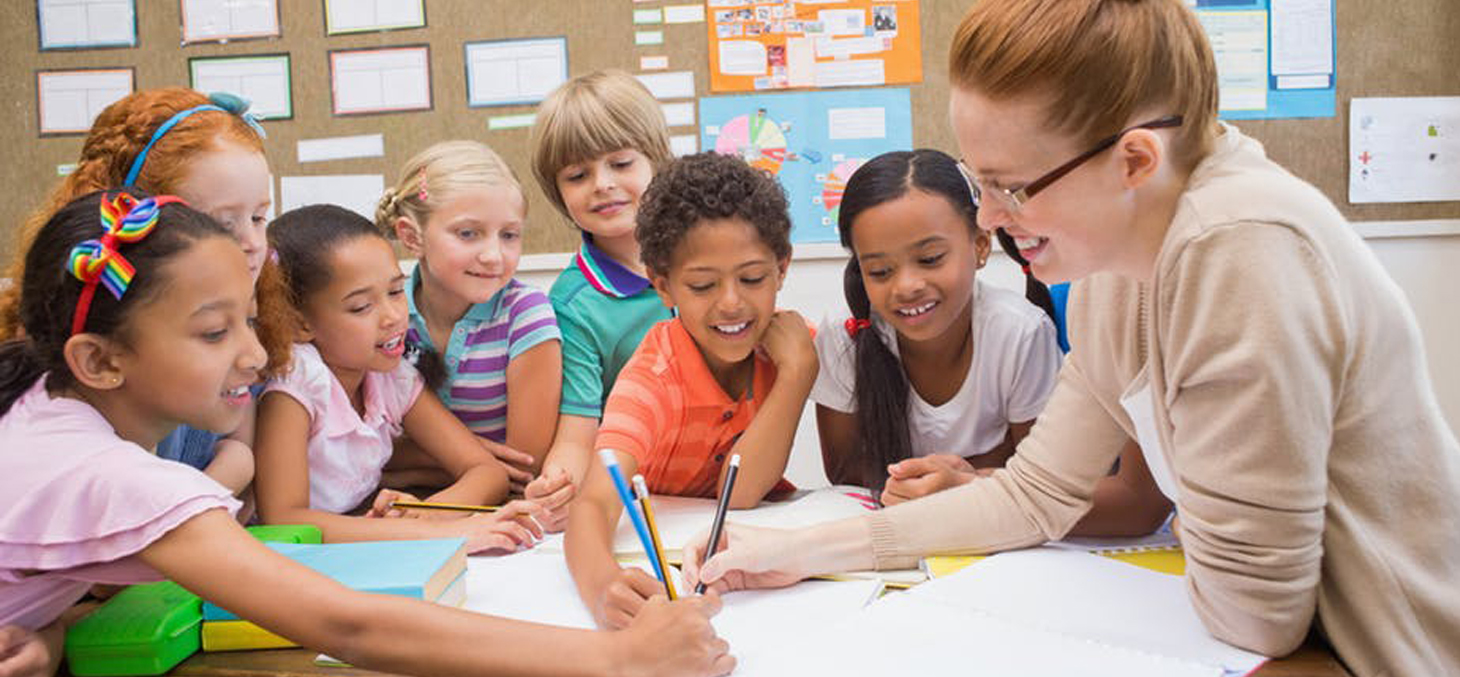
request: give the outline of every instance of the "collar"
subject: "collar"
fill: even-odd
[[[625,298],[637,295],[649,287],[650,281],[625,267],[593,244],[591,234],[584,233],[582,246],[572,262],[584,276],[592,287],[602,294],[616,298]]]
[[[515,282],[515,278],[509,280],[506,285],[485,302],[470,305],[458,324],[464,321],[482,322],[495,317],[508,289],[512,287]],[[420,286],[422,265],[419,260],[411,275],[406,279],[405,290],[409,314],[413,322],[419,321],[421,325],[420,329],[424,331],[424,318],[418,308],[415,297],[416,289]]]

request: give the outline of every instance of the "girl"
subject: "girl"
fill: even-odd
[[[581,482],[588,465],[606,399],[620,371],[653,324],[673,317],[652,289],[633,232],[641,196],[656,172],[671,161],[667,126],[659,103],[637,79],[624,72],[607,70],[576,77],[558,88],[540,105],[533,133],[533,173],[551,203],[582,232],[583,244],[573,262],[557,279],[549,292],[562,332],[563,381],[558,428],[546,464],[545,475],[563,468],[576,484]]]
[[[399,240],[419,260],[404,289],[409,312],[408,349],[421,351],[417,363],[442,401],[504,465],[515,491],[520,493],[542,465],[552,441],[558,417],[542,413],[558,411],[562,366],[558,327],[546,294],[513,279],[521,255],[526,203],[514,174],[496,153],[478,142],[453,141],[436,144],[406,162],[399,184],[385,192],[376,210],[376,224]],[[565,471],[560,470],[551,489],[540,494],[565,503],[572,490]],[[417,447],[412,444],[398,447],[396,457]],[[547,477],[534,488],[547,487]]]
[[[22,228],[22,242],[28,242],[59,208],[78,197],[110,186],[131,185],[150,192],[176,194],[226,227],[240,241],[259,292],[259,336],[270,356],[263,374],[273,373],[287,363],[290,342],[281,282],[276,268],[268,260],[264,229],[271,208],[270,174],[261,143],[262,129],[247,115],[247,103],[230,95],[207,96],[186,88],[175,87],[137,92],[115,102],[100,113],[85,140],[75,171],[66,177]],[[158,443],[157,455],[198,467],[238,495],[253,478],[252,434],[253,406],[248,407],[242,426],[225,436],[184,425]],[[17,336],[20,318],[14,316],[18,286],[3,293],[11,310],[0,316],[0,339]],[[15,281],[23,278],[22,258],[17,256],[8,274]]]
[[[1066,534],[1090,503],[1094,488],[1124,446],[1137,440],[1160,489],[1177,504],[1191,604],[1212,635],[1242,648],[1273,656],[1292,652],[1316,624],[1355,676],[1460,674],[1460,611],[1454,582],[1460,579],[1460,444],[1445,424],[1429,381],[1417,324],[1401,291],[1327,198],[1265,157],[1261,145],[1217,119],[1218,86],[1213,54],[1195,14],[1181,0],[1010,0],[974,4],[957,32],[950,58],[953,129],[980,194],[979,226],[1006,228],[1041,280],[1075,280],[1070,311],[1072,350],[1044,414],[1008,466],[988,478],[858,520],[775,534],[731,528],[730,549],[695,572],[698,545],[688,549],[689,576],[715,581],[735,569],[738,584],[782,583],[811,572],[906,565],[925,553],[1014,549]]]
[[[43,490],[0,492],[0,637],[0,673],[54,675],[62,653],[62,613],[94,583],[142,582],[166,576],[274,632],[376,670],[415,674],[724,674],[734,666],[705,618],[719,605],[711,598],[652,604],[627,632],[610,635],[522,624],[399,597],[356,593],[262,546],[228,515],[240,505],[225,488],[189,467],[159,460],[147,451],[179,424],[224,431],[238,427],[266,356],[249,327],[253,287],[245,256],[228,232],[175,198],[111,193],[90,195],[63,208],[33,236],[18,297],[25,336],[0,344],[0,474],[17,485]]]
[[[363,217],[334,205],[315,205],[289,211],[270,224],[269,235],[301,321],[291,372],[269,383],[261,402],[256,450],[258,465],[256,492],[261,517],[268,523],[309,523],[319,525],[328,541],[467,536],[471,550],[510,549],[532,544],[541,531],[527,519],[521,525],[514,519],[542,512],[531,502],[512,502],[496,513],[444,520],[370,519],[399,513],[390,507],[398,492],[381,492],[372,504],[364,505],[380,484],[381,470],[392,454],[392,438],[404,431],[454,477],[454,484],[430,497],[434,501],[473,504],[498,502],[508,494],[507,474],[490,454],[481,453],[477,439],[428,392],[415,368],[402,360],[408,321],[403,277],[389,242]],[[369,508],[365,517],[344,515],[358,507]]]
[[[817,335],[821,369],[813,393],[825,467],[831,482],[883,487],[882,502],[889,506],[964,483],[1005,464],[1033,424],[1055,383],[1061,357],[1050,316],[1011,292],[975,280],[990,252],[990,236],[978,228],[970,187],[953,158],[933,149],[883,154],[863,165],[850,179],[838,221],[842,242],[852,253],[845,275],[845,295],[852,315],[829,315]],[[1112,497],[1097,501],[1090,518],[1101,535],[1150,533],[1164,521],[1171,508],[1149,480],[1138,450],[1131,449],[1121,461],[1122,476],[1109,478],[1096,493]],[[1125,517],[1102,514],[1115,509]]]

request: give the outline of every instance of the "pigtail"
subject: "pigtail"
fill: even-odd
[[[395,238],[394,221],[403,213],[400,206],[401,194],[396,188],[386,188],[377,203],[374,213],[374,221],[384,235],[388,238]]]
[[[1026,280],[1026,287],[1025,294],[1028,301],[1042,310],[1048,315],[1056,327],[1060,327],[1060,320],[1057,314],[1052,297],[1048,288],[1045,284],[1034,277],[1029,262],[1021,256],[1013,239],[1002,227],[996,230],[996,236],[1001,246],[1007,255],[1020,266]]]
[[[413,330],[407,333],[407,344],[404,358],[413,365],[420,374],[428,390],[436,391],[446,383],[449,377],[449,373],[441,354],[425,345]]]
[[[855,459],[860,460],[863,480],[879,489],[885,482],[887,475],[886,466],[910,457],[912,449],[908,418],[909,384],[898,359],[884,343],[880,334],[871,324],[870,302],[863,284],[859,263],[854,255],[848,262],[844,274],[844,296],[853,316],[846,329],[851,334],[855,349],[855,384],[854,391],[858,432]]]
[[[45,373],[45,367],[41,357],[30,340],[23,338],[6,341],[0,344],[0,418],[8,413],[13,404]]]

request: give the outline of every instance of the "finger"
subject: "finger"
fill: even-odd
[[[726,653],[715,658],[711,668],[711,674],[717,676],[727,675],[733,672],[736,666],[736,658]]]
[[[507,463],[530,467],[534,463],[534,458],[531,454],[515,449],[504,444],[497,443],[488,447],[497,458]]]
[[[687,601],[695,605],[695,609],[707,619],[712,617],[719,613],[723,606],[723,603],[719,593],[709,589],[704,595],[686,598]]]
[[[570,483],[568,483],[555,489],[550,493],[533,499],[537,503],[550,511],[559,509],[567,505],[574,497],[576,493],[576,487]]]

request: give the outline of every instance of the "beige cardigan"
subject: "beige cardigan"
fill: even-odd
[[[1228,126],[1214,153],[1195,169],[1163,243],[1149,284],[1101,274],[1076,283],[1070,306],[1071,353],[1045,411],[1006,469],[985,480],[881,512],[870,520],[874,551],[879,568],[909,567],[922,553],[984,552],[1028,546],[1063,536],[1088,509],[1093,489],[1135,431],[1118,398],[1147,361],[1158,433],[1176,483],[1190,597],[1211,633],[1238,646],[1270,655],[1287,654],[1302,641],[1315,614],[1342,659],[1358,675],[1460,675],[1460,446],[1442,418],[1428,376],[1417,325],[1403,294],[1338,212],[1318,191],[1266,159],[1261,145]]]

